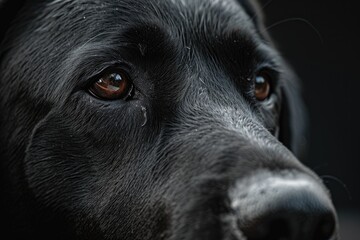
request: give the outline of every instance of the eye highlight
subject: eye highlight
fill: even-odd
[[[107,70],[100,74],[99,75],[97,81],[93,83],[89,88],[89,92],[94,96],[101,99],[108,100],[112,100],[121,99],[126,100],[131,96],[133,89],[133,84],[126,72],[120,69],[110,69],[112,70]]]
[[[254,93],[255,96],[258,101],[263,101],[267,99],[270,96],[271,92],[271,76],[265,71],[260,71],[256,76],[254,82],[255,82]]]

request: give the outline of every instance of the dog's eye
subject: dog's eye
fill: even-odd
[[[255,78],[255,96],[258,101],[263,101],[267,99],[270,95],[271,90],[271,86],[270,81],[271,83],[271,78],[269,74],[264,71],[260,72],[259,72]]]
[[[111,71],[107,71],[99,76],[98,80],[91,85],[89,89],[89,92],[96,97],[107,100],[124,99],[128,99],[131,95],[133,89],[133,85],[127,73],[119,69]]]

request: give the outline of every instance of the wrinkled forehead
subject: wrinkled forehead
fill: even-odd
[[[225,12],[231,15],[242,11],[242,7],[240,2],[237,0],[184,0],[170,0],[166,1],[163,1],[163,2],[173,6],[180,9],[187,10],[192,11],[190,10],[195,10],[195,12],[202,12],[211,10],[215,10],[215,9],[221,12]]]
[[[157,24],[161,24],[171,31],[176,32],[183,32],[189,29],[196,31],[206,31],[206,33],[213,32],[219,34],[226,32],[240,30],[244,32],[249,32],[249,36],[256,34],[256,26],[254,26],[255,18],[255,12],[247,0],[135,0],[80,0],[76,1],[72,0],[54,0],[49,3],[51,9],[58,9],[74,11],[86,18],[86,15],[91,15],[94,19],[98,18],[104,21],[111,20],[112,24],[115,17],[118,18],[118,23],[126,24],[136,24],[146,22],[146,23],[153,22]]]
[[[184,23],[190,24],[190,27],[200,27],[209,28],[208,31],[215,31],[219,33],[228,30],[232,28],[245,31],[250,31],[254,29],[254,16],[249,4],[244,4],[245,1],[231,0],[171,0],[162,2],[169,6],[164,8],[171,9],[177,17]]]

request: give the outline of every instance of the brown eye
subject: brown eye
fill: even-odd
[[[133,85],[128,76],[125,72],[118,70],[104,73],[97,81],[90,86],[89,90],[91,94],[99,98],[107,100],[126,99],[130,96],[133,89]]]
[[[263,101],[269,97],[270,95],[271,86],[270,83],[271,79],[269,75],[268,74],[264,72],[261,72],[256,76],[255,81],[255,96],[258,101]]]

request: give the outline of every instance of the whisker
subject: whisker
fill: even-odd
[[[262,11],[269,5],[274,1],[272,0],[267,1],[264,5],[263,4],[260,8],[260,11]],[[258,16],[253,16],[252,18],[251,16],[251,21],[252,21]]]
[[[266,29],[269,30],[279,25],[284,23],[296,21],[305,23],[306,24],[312,28],[312,30],[314,30],[323,45],[324,41],[323,38],[321,34],[313,24],[309,21],[303,18],[293,17],[295,18],[287,18],[274,23],[267,27]]]
[[[261,10],[263,10],[274,1],[272,0],[270,0],[266,2],[261,8]]]
[[[334,181],[340,184],[344,189],[347,194],[348,198],[348,200],[352,201],[351,200],[353,199],[351,194],[345,183],[338,178],[330,175],[324,175],[320,176],[320,178],[325,179],[329,179]]]

